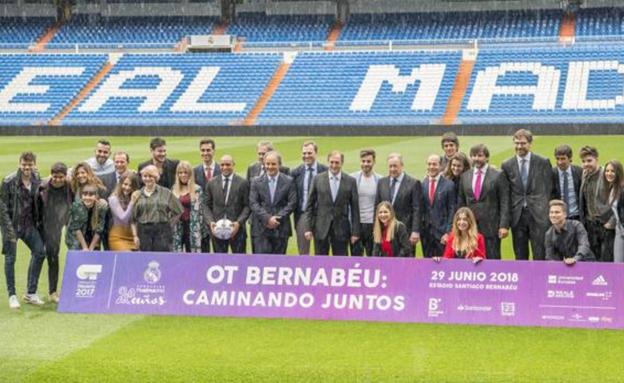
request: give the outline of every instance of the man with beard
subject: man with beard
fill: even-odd
[[[361,256],[365,254],[372,257],[373,243],[373,227],[375,215],[375,204],[377,185],[381,176],[373,170],[376,158],[376,152],[372,149],[365,149],[360,152],[360,166],[361,170],[350,175],[356,179],[358,188],[360,215],[360,238],[356,243],[351,245],[351,255],[356,256]]]
[[[149,165],[154,165],[159,170],[160,176],[158,183],[161,186],[171,189],[175,181],[176,175],[176,169],[179,162],[178,160],[167,158],[167,154],[166,141],[159,137],[155,137],[150,142],[150,149],[152,158],[149,160],[140,164],[138,168],[139,174],[143,168]]]
[[[96,176],[100,177],[100,176],[114,172],[114,165],[113,161],[109,159],[111,152],[111,145],[109,141],[104,139],[100,139],[97,143],[95,148],[94,157],[89,158],[85,161],[92,169]]]

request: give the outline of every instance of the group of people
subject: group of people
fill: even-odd
[[[375,172],[376,152],[371,149],[360,150],[360,170],[352,174],[343,172],[344,154],[335,150],[328,153],[326,165],[318,159],[318,145],[312,140],[302,144],[302,163],[292,170],[282,165],[282,156],[268,140],[257,143],[257,161],[249,166],[245,178],[235,172],[236,163],[231,155],[224,155],[216,162],[216,143],[212,138],[199,141],[200,165],[168,158],[165,139],[153,138],[150,142],[151,159],[138,165],[138,173],[129,168],[130,155],[122,150],[112,153],[110,141],[99,140],[93,157],[70,168],[60,161],[51,166],[49,177],[42,178],[37,170],[35,153],[25,152],[20,156],[18,170],[3,179],[0,198],[0,223],[10,308],[18,308],[14,272],[17,239],[22,240],[31,251],[25,302],[40,305],[44,302],[36,293],[43,262],[47,259],[49,267],[49,300],[59,302],[57,287],[62,229],[66,227],[65,242],[69,250],[158,251],[217,253],[246,253],[249,220],[252,254],[286,254],[289,238],[295,235],[299,254],[309,254],[312,241],[316,255],[414,257],[417,243],[421,243],[424,256],[438,261],[442,258],[465,258],[476,261],[501,258],[501,242],[512,230],[515,259],[557,260],[570,264],[580,261],[624,262],[624,171],[620,162],[612,159],[601,168],[597,149],[587,145],[579,150],[582,168],[572,164],[572,150],[567,144],[554,148],[555,166],[549,160],[531,151],[533,136],[529,130],[521,129],[512,136],[516,154],[498,169],[489,164],[490,150],[481,143],[470,148],[468,156],[459,151],[459,138],[453,133],[445,133],[441,140],[443,155],[431,154],[426,161],[426,174],[421,181],[405,173],[402,154],[392,153],[386,158],[387,173],[383,176]],[[231,221],[229,238],[216,235],[217,222]]]

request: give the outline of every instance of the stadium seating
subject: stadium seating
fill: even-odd
[[[269,16],[259,13],[242,13],[237,16],[236,21],[227,28],[227,33],[241,37],[248,42],[295,42],[324,41],[327,37],[329,30],[334,22],[334,18],[327,16]]]
[[[601,36],[620,36],[624,35],[624,8],[590,8],[579,10],[577,17],[577,26],[576,30],[577,38],[581,39]]]
[[[3,125],[22,125],[45,124],[58,113],[73,99],[102,66],[106,60],[106,55],[64,55],[60,54],[44,55],[35,55],[23,54],[21,55],[0,55],[0,120]]]
[[[561,17],[561,11],[550,11],[468,12],[428,13],[396,14],[352,14],[341,34],[340,40],[345,41],[372,40],[459,40],[480,38],[481,39],[510,39],[549,38],[554,39],[558,36]]]
[[[26,19],[18,18],[8,18],[4,17],[0,19],[0,48],[24,48],[33,43],[44,33],[46,29],[54,23],[54,20],[49,18],[30,18]]]
[[[71,21],[63,25],[52,41],[52,46],[59,47],[72,47],[76,44],[87,45],[93,47],[104,47],[113,48],[119,45],[138,47],[151,47],[155,48],[172,47],[179,42],[185,36],[196,34],[210,34],[217,19],[209,17],[186,18],[182,17],[134,17],[91,19],[85,15],[76,15]]]

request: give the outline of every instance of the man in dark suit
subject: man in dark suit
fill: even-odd
[[[580,190],[582,179],[582,168],[572,164],[572,148],[568,145],[563,144],[557,147],[554,152],[557,166],[553,168],[552,172],[553,182],[553,189],[551,199],[555,199],[560,200],[566,203],[567,212],[566,210],[567,219],[578,220],[582,220],[582,209],[580,209]]]
[[[206,184],[213,178],[221,174],[220,166],[214,161],[214,157],[216,149],[215,141],[209,138],[206,138],[201,140],[199,145],[202,162],[193,169],[195,183],[205,190]],[[202,253],[209,253],[211,248],[211,241],[210,230],[203,230],[204,235],[202,236],[201,243],[201,249]]]
[[[213,237],[213,248],[215,253],[227,253],[229,246],[233,253],[240,253],[244,254],[246,251],[246,229],[245,225],[250,213],[249,202],[249,186],[247,180],[235,174],[234,173],[235,162],[230,155],[224,155],[220,160],[221,174],[215,177],[206,185],[203,196],[203,204],[205,224],[209,226],[213,232],[216,226],[216,222],[224,218],[229,219],[233,224],[233,231],[230,240],[223,240]]]
[[[249,165],[247,172],[246,179],[250,182],[256,177],[263,175],[265,172],[263,160],[264,156],[267,152],[275,150],[273,144],[269,141],[260,141],[257,145],[257,162]],[[284,166],[280,166],[279,171],[284,174],[289,175],[290,169]]]
[[[263,254],[286,254],[288,243],[288,239],[292,234],[290,222],[290,216],[297,204],[296,188],[292,178],[279,172],[279,168],[282,162],[281,155],[276,151],[266,153],[264,157],[264,167],[266,171],[264,175],[255,178],[251,183],[249,199],[252,213],[251,220],[251,234],[255,252]]]
[[[404,165],[401,154],[395,153],[391,153],[388,157],[387,161],[388,167],[388,176],[379,180],[377,187],[376,205],[383,201],[387,201],[391,203],[395,211],[396,218],[403,223],[404,223],[410,236],[409,240],[415,251],[415,246],[420,239],[422,204],[423,203],[422,194],[421,183],[417,180],[406,174],[403,170]]]
[[[460,179],[458,193],[458,206],[471,208],[475,216],[479,232],[485,237],[486,257],[490,259],[501,259],[501,240],[507,237],[510,223],[509,196],[509,190],[505,178],[500,171],[489,165],[489,150],[484,144],[477,144],[470,149],[470,155],[473,166],[472,170],[464,172]]]
[[[129,170],[128,166],[129,164],[129,156],[127,152],[123,151],[119,151],[114,154],[113,158],[115,171],[97,177],[102,181],[107,190],[105,198],[108,198],[113,192],[122,174]]]
[[[422,181],[423,208],[422,212],[423,222],[421,235],[424,258],[440,257],[444,252],[444,247],[450,231],[455,210],[457,199],[454,182],[441,176],[441,156],[434,154],[427,159],[427,177]]]
[[[531,147],[533,138],[531,132],[522,128],[513,135],[516,155],[502,164],[502,170],[510,189],[511,228],[513,236],[513,244],[516,260],[529,260],[529,241],[534,260],[545,260],[544,239],[545,233],[550,224],[548,216],[548,205],[552,190],[552,166],[548,159],[531,152]]]
[[[305,141],[302,147],[302,157],[303,163],[293,170],[291,174],[297,189],[297,196],[298,200],[294,215],[294,225],[297,237],[297,241],[298,251],[300,255],[310,255],[310,241],[305,238],[305,215],[304,217],[305,208],[311,187],[313,178],[317,175],[328,170],[327,166],[321,164],[317,161],[318,147],[314,141]]]
[[[149,160],[138,165],[138,170],[139,174],[143,168],[149,165],[154,165],[159,171],[161,175],[158,181],[158,185],[171,189],[171,188],[175,182],[176,174],[176,169],[179,161],[177,160],[167,158],[166,141],[159,137],[155,137],[150,142],[150,149],[152,158]]]
[[[360,228],[357,184],[354,178],[341,171],[344,160],[344,155],[337,151],[333,151],[328,155],[329,171],[316,176],[313,180],[305,211],[306,219],[306,239],[310,240],[314,237],[315,249],[315,255],[329,255],[330,247],[333,255],[346,255],[349,243],[353,244],[358,240]]]

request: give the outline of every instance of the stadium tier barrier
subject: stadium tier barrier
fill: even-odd
[[[279,85],[262,109],[255,108],[255,125],[437,125],[446,113],[463,62],[462,51],[399,51],[309,52],[285,55],[275,53],[231,54],[124,54],[118,55],[86,54],[0,54],[0,126],[46,125],[52,123],[68,126],[201,126],[243,125],[269,85]],[[548,47],[479,49],[472,71],[461,73],[469,78],[455,122],[460,124],[567,123],[620,123],[624,121],[624,45],[600,46],[584,45],[577,47]],[[276,79],[275,74],[285,62],[289,65],[283,78]]]
[[[561,262],[496,261],[486,260],[476,264],[466,260],[442,260],[440,264],[428,259],[342,257],[297,257],[266,255],[250,255],[92,252],[69,251],[67,256],[59,312],[252,317],[474,324],[530,326],[605,328],[624,329],[624,266],[619,264],[579,263],[571,267]]]

